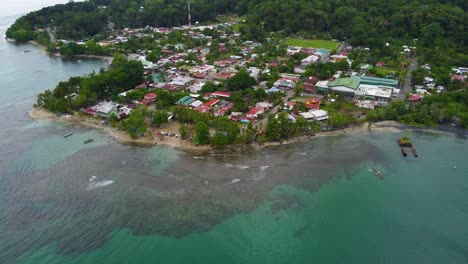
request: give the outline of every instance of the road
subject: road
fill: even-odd
[[[407,93],[410,93],[412,90],[411,78],[411,74],[413,70],[417,69],[418,65],[417,59],[414,56],[411,60],[406,77],[405,77],[403,85],[398,96],[399,99],[404,100]]]
[[[284,106],[284,104],[288,102],[290,98],[294,97],[294,92],[293,90],[289,90],[285,96],[284,95],[282,103],[272,108],[269,113],[265,115],[265,117],[261,120],[258,121],[255,125],[255,127],[259,128],[260,126],[261,123],[262,129],[266,129],[266,127],[268,120],[268,116],[271,114],[275,114],[278,112],[279,108]]]
[[[51,42],[54,43],[56,42],[56,38],[55,37],[51,31],[49,27],[47,27],[46,30],[48,32],[50,39]]]

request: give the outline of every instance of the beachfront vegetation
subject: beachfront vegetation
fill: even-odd
[[[394,120],[406,124],[420,126],[436,126],[441,123],[454,122],[464,126],[466,128],[468,128],[468,91],[464,90],[460,90],[436,95],[425,96],[422,102],[407,105],[402,101],[397,100],[391,102],[387,107],[379,108],[369,111],[366,118],[371,121]]]
[[[119,93],[123,92],[132,88],[139,84],[143,81],[143,66],[140,61],[128,60],[121,55],[117,54],[114,59],[108,70],[102,70],[98,73],[93,73],[85,77],[71,77],[68,81],[60,82],[53,91],[48,90],[39,94],[36,105],[53,112],[71,113],[87,106],[95,104],[98,100],[106,100],[110,98],[117,99]]]

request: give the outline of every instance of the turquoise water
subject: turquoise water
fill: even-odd
[[[0,92],[0,218],[0,260],[1,264],[163,263],[468,263],[468,167],[466,139],[452,135],[412,131],[316,138],[307,142],[258,150],[246,150],[203,156],[195,156],[167,147],[142,148],[120,145],[98,131],[74,128],[58,123],[32,120],[25,113],[31,109],[36,94],[73,75],[85,74],[106,66],[103,61],[85,61],[81,63],[51,58],[32,46],[16,46],[0,40]],[[402,158],[395,140],[402,135],[411,136],[420,156]],[[12,17],[0,19],[1,33],[11,21]],[[375,167],[386,176],[380,181],[371,171]],[[92,137],[95,142],[85,145],[81,142]],[[62,138],[72,131],[74,136]],[[25,56],[24,49],[33,50]]]

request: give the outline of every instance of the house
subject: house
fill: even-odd
[[[203,105],[196,107],[195,110],[202,113],[206,113],[210,111],[211,107],[204,105]]]
[[[285,103],[283,109],[285,110],[292,111],[294,107],[296,104],[296,102],[293,102],[289,101]]]
[[[118,114],[117,109],[117,104],[113,102],[111,102],[103,101],[92,107],[91,107],[90,111],[85,111],[85,113],[86,113],[99,116],[106,118],[108,118],[113,114],[117,115]]]
[[[306,100],[305,104],[306,108],[311,109],[319,109],[320,107],[320,99],[318,98],[312,97],[314,98],[310,98]]]
[[[231,112],[230,119],[237,122],[243,114],[242,112]]]
[[[266,102],[259,102],[255,105],[258,107],[264,108],[266,110],[271,109],[273,106],[273,104]]]
[[[232,103],[230,103],[226,105],[216,109],[214,113],[215,116],[223,116],[235,105]]]
[[[226,92],[216,91],[210,94],[212,95],[210,96],[214,97],[229,98],[231,94],[230,92]]]
[[[313,118],[317,121],[323,121],[329,119],[328,112],[323,110],[312,110],[308,111],[313,115]]]
[[[320,60],[320,57],[316,55],[311,55],[305,58],[301,61],[301,66],[304,66],[305,67],[311,64],[316,63]]]
[[[273,87],[267,90],[266,91],[267,94],[280,92],[281,90],[275,87]]]
[[[315,92],[314,80],[313,80],[311,76],[310,78],[306,79],[303,84],[304,92],[311,93]]]
[[[377,67],[381,67],[385,66],[385,63],[381,61],[379,62],[377,62],[375,66]]]
[[[454,74],[451,76],[451,80],[453,81],[456,80],[454,81],[459,81],[463,82],[465,78],[463,75],[460,75]]]
[[[157,95],[158,94],[153,93],[149,93],[145,95],[144,98],[145,99],[146,99],[152,102],[156,101]]]
[[[192,108],[196,108],[203,105],[203,102],[199,100],[195,100],[191,102],[188,106]]]
[[[214,80],[223,81],[227,80],[235,76],[236,73],[234,72],[222,72],[215,74],[213,77]]]
[[[316,90],[322,92],[324,92],[329,90],[328,83],[330,82],[326,81],[318,81],[315,85]]]
[[[263,114],[264,113],[264,109],[261,107],[253,107],[246,113],[246,117],[249,119],[257,119],[259,115]]]
[[[203,104],[205,106],[211,107],[217,104],[219,101],[218,99],[213,99]]]
[[[186,96],[180,99],[176,102],[176,105],[180,105],[187,106],[194,101],[195,101],[195,99],[189,96]]]
[[[413,94],[409,96],[407,100],[411,102],[418,102],[422,100],[422,96],[418,94]]]

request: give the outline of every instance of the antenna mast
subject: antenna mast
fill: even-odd
[[[190,29],[192,27],[191,18],[191,0],[188,0],[188,23]]]

